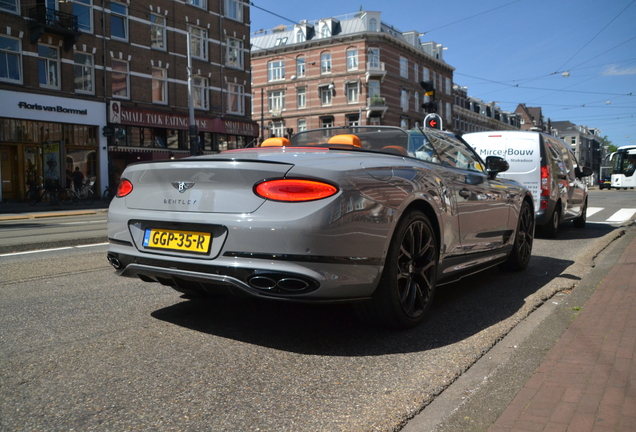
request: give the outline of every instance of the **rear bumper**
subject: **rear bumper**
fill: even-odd
[[[340,263],[328,258],[322,260],[317,257],[300,262],[288,261],[294,257],[253,258],[232,256],[222,256],[212,261],[189,262],[175,257],[154,257],[140,256],[134,247],[110,242],[108,260],[120,276],[138,278],[147,282],[157,282],[173,288],[178,291],[191,294],[214,293],[222,293],[279,299],[297,302],[331,302],[364,299],[370,297],[377,285],[382,271],[382,263],[373,259],[363,262],[345,259]]]

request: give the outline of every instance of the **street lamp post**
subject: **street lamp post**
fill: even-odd
[[[197,153],[198,139],[198,129],[195,120],[194,111],[193,94],[192,71],[191,42],[191,33],[187,31],[187,61],[188,83],[188,94],[189,116],[189,137],[190,155],[194,157]]]

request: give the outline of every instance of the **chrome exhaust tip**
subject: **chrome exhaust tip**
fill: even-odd
[[[115,256],[111,255],[107,255],[108,262],[116,269],[118,270],[122,268],[122,264],[121,263]]]
[[[301,279],[295,278],[283,278],[278,281],[277,285],[281,290],[295,292],[306,290],[309,286],[309,283]]]

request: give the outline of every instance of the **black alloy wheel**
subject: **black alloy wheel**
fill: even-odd
[[[502,264],[503,269],[517,271],[524,270],[528,265],[531,256],[533,245],[535,226],[532,206],[525,200],[521,206],[519,215],[518,224],[512,251],[506,262]]]
[[[437,273],[438,248],[434,230],[427,217],[421,211],[412,211],[399,222],[390,244],[386,259],[385,266],[379,285],[374,294],[371,302],[360,304],[357,310],[365,321],[372,321],[386,327],[401,329],[410,328],[419,324],[424,320],[433,300],[435,290]]]

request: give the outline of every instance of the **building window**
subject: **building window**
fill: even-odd
[[[305,119],[299,119],[297,124],[298,126],[298,132],[302,132],[307,130],[306,121]]]
[[[243,22],[243,3],[239,0],[225,0],[225,15],[229,18],[238,21]]]
[[[286,133],[285,121],[276,121],[270,123],[270,136],[277,137],[284,137]]]
[[[429,81],[430,79],[430,73],[428,68],[425,67],[424,66],[422,70],[423,74],[423,81]]]
[[[345,85],[345,89],[348,103],[358,103],[359,101],[359,86],[357,82],[350,82]]]
[[[93,23],[92,4],[92,0],[73,0],[72,13],[77,17],[78,21],[78,26],[80,30],[85,32],[92,33],[93,31]],[[5,2],[2,0],[0,0],[0,5]]]
[[[228,112],[234,114],[244,115],[245,111],[244,102],[244,88],[242,85],[234,84],[228,84]]]
[[[372,18],[369,22],[369,31],[375,32],[378,31],[377,22],[378,21],[374,18]]]
[[[189,26],[189,31],[191,38],[191,54],[192,56],[203,60],[207,60],[208,53],[207,52],[207,30],[197,27]]]
[[[153,103],[167,104],[167,69],[154,67],[152,69],[152,99]]]
[[[380,68],[380,55],[379,48],[369,48],[368,53],[368,64],[369,68],[376,69]]]
[[[405,57],[400,57],[400,76],[404,78],[408,78],[408,59],[404,58]]]
[[[405,112],[409,110],[409,94],[408,90],[402,88],[401,93],[401,106],[403,111]]]
[[[282,111],[285,107],[285,91],[273,91],[268,93],[268,107],[270,112],[275,111]]]
[[[130,98],[129,89],[129,71],[128,66],[129,66],[127,61],[112,59],[112,96],[120,98]]]
[[[447,77],[446,79],[445,77],[445,88],[446,94],[450,95],[451,93],[451,79]]]
[[[187,2],[186,3],[197,7],[203,9],[207,9],[207,0],[187,0]]]
[[[128,36],[128,9],[126,5],[118,3],[112,2],[110,4],[111,15],[110,18],[110,23],[111,37],[120,39],[127,40]]]
[[[20,12],[19,11],[19,1],[17,0],[0,0],[0,10],[16,13]]]
[[[417,82],[419,81],[419,66],[416,64],[414,64],[413,67],[414,81]]]
[[[44,45],[38,45],[38,65],[39,81],[40,87],[59,89],[60,87],[59,77],[60,73],[60,65],[59,52],[58,48]]]
[[[320,91],[321,105],[324,106],[331,106],[332,104],[333,90],[328,87],[330,86],[322,86],[321,88],[320,86]]]
[[[243,56],[243,41],[238,39],[232,38],[227,38],[227,65],[239,69],[243,69],[244,65]]]
[[[321,26],[320,31],[321,38],[329,38],[331,35],[331,31],[328,24],[327,23],[323,23]]]
[[[347,70],[349,71],[354,70],[358,70],[358,50],[356,49],[349,49],[346,54],[347,58]]]
[[[419,94],[420,93],[416,92],[414,94],[414,110],[415,112],[419,112],[420,109]]]
[[[306,41],[306,37],[304,32],[302,28],[301,30],[300,28],[296,30],[296,43],[301,43]]]
[[[376,80],[370,80],[368,84],[368,90],[369,98],[371,99],[376,98],[380,98],[380,81]]]
[[[451,104],[447,102],[445,105],[446,105],[446,119],[449,123],[451,121],[452,113],[451,108]]]
[[[268,63],[268,81],[274,81],[283,80],[285,77],[285,64],[284,60],[276,60]]]
[[[16,83],[22,83],[21,68],[21,51],[20,40],[2,36],[0,36],[0,81],[4,81]]]
[[[306,74],[306,65],[304,56],[300,56],[296,58],[296,73],[298,77],[304,77]]]
[[[334,126],[334,117],[332,116],[326,116],[328,117],[322,117],[320,120],[322,129],[323,128],[330,128]]]
[[[208,82],[206,78],[198,77],[192,77],[193,97],[193,104],[196,109],[205,110],[209,110],[208,87]]]
[[[332,60],[331,53],[326,52],[328,53],[322,53],[321,56],[321,74],[330,74],[332,70]]]
[[[157,14],[151,14],[150,20],[151,22],[151,44],[152,48],[164,50],[166,49],[165,40],[166,42],[166,22],[165,17]]]
[[[306,108],[306,89],[307,88],[303,87],[297,89],[297,108],[301,109],[302,108]]]
[[[94,94],[94,60],[91,54],[75,52],[74,55],[74,86],[75,92],[81,93]]]

